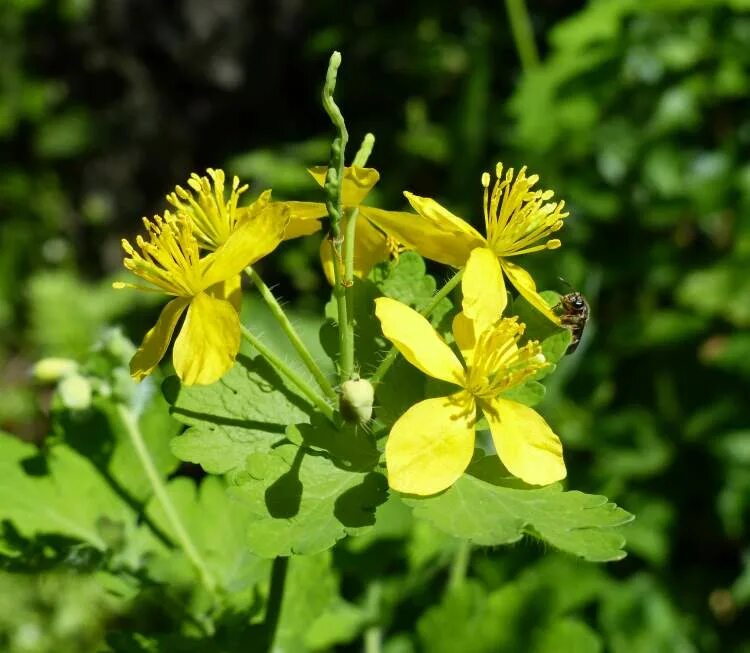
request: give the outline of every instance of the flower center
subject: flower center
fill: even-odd
[[[563,221],[569,214],[564,211],[565,201],[549,202],[554,194],[552,190],[531,190],[539,179],[538,175],[526,176],[526,166],[522,167],[514,179],[514,169],[510,168],[503,174],[503,166],[499,162],[496,167],[496,180],[490,194],[490,175],[486,171],[482,176],[482,184],[484,188],[484,213],[487,237],[491,248],[500,257],[513,256],[548,249],[558,248],[561,243],[559,239],[548,237],[563,226]]]
[[[221,170],[216,170],[209,168],[207,172],[210,178],[193,173],[187,183],[193,192],[177,185],[175,191],[167,196],[167,201],[175,207],[178,215],[192,223],[192,229],[200,245],[210,250],[215,250],[226,241],[234,228],[238,218],[237,205],[240,195],[248,189],[247,185],[240,186],[238,177],[233,177],[231,193],[229,199],[225,201],[225,173]]]
[[[124,260],[124,266],[139,277],[170,294],[190,297],[200,292],[200,258],[198,244],[187,221],[179,219],[167,210],[163,216],[155,216],[153,220],[143,219],[148,235],[148,241],[140,235],[136,237],[136,244],[140,250],[140,254],[127,240],[123,239],[122,246],[127,255]]]
[[[541,345],[535,341],[531,341],[519,348],[517,344],[526,327],[514,317],[501,319],[493,326],[484,331],[479,337],[473,355],[472,363],[467,374],[467,390],[479,399],[490,399],[511,388],[519,385],[545,367],[547,363],[541,351]]]

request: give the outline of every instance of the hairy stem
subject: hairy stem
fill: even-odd
[[[429,304],[420,311],[420,314],[425,317],[429,317],[439,304],[458,284],[463,276],[464,267],[454,274],[451,278],[433,297]],[[397,358],[399,351],[392,346],[371,377],[370,382],[374,385],[382,381],[383,378]]]
[[[294,328],[288,317],[269,288],[255,270],[250,266],[244,270],[260,293],[266,304],[300,357],[323,391],[331,399],[336,399],[336,393],[320,367],[316,362]]]
[[[506,9],[509,19],[513,38],[524,72],[528,72],[538,66],[539,62],[539,57],[533,35],[530,17],[526,5],[525,0],[506,0]]]
[[[334,413],[332,407],[309,385],[307,381],[288,365],[245,326],[241,325],[242,335],[278,372],[285,376],[299,389],[302,394],[314,404],[329,420],[334,421]]]
[[[186,530],[178,513],[156,468],[146,445],[135,417],[125,405],[121,403],[117,407],[118,413],[140,462],[152,488],[154,496],[160,505],[170,526],[177,543],[196,570],[203,585],[212,594],[216,588],[216,582],[214,578]]]

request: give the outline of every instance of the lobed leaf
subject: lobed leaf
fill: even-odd
[[[175,418],[191,427],[185,433],[171,440],[172,452],[181,460],[201,465],[209,473],[222,474],[240,470],[244,467],[246,457],[254,452],[265,451],[284,437],[286,425],[307,422],[309,407],[259,355],[254,358],[240,355],[236,364],[219,382],[206,386],[181,386],[177,377],[169,377],[162,388]]]
[[[291,444],[283,444],[268,452],[254,452],[248,456],[245,473],[237,477],[239,484],[232,493],[247,505],[252,515],[248,529],[248,545],[253,552],[263,557],[298,554],[311,554],[326,550],[347,534],[356,534],[374,523],[376,507],[387,499],[385,478],[381,473],[364,468],[356,471],[339,465],[330,457],[321,452]]]
[[[631,521],[633,516],[601,496],[574,491],[564,492],[559,484],[538,488],[531,488],[512,478],[504,477],[496,458],[486,457],[469,466],[469,470],[450,488],[441,494],[426,498],[408,498],[404,500],[413,508],[416,517],[427,520],[446,533],[482,545],[491,546],[516,542],[526,535],[532,535],[559,549],[591,561],[617,560],[624,557],[624,538],[616,528]]]

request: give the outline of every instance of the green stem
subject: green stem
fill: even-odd
[[[154,496],[159,503],[164,513],[178,544],[197,571],[203,585],[212,594],[216,588],[216,582],[185,528],[149,453],[136,419],[127,407],[122,404],[118,404],[118,413],[146,475],[151,485]]]
[[[372,152],[374,146],[375,138],[373,134],[368,132],[365,136],[356,155],[355,155],[352,165],[360,167],[364,167]]]
[[[454,590],[461,586],[464,582],[468,568],[471,552],[471,544],[469,540],[461,540],[455,553],[452,561],[448,583],[448,590]]]
[[[329,420],[334,421],[334,413],[332,408],[308,383],[305,379],[296,372],[249,330],[243,325],[241,325],[242,335],[276,370],[288,378]]]
[[[352,325],[350,321],[347,298],[340,265],[338,263],[336,248],[332,241],[333,255],[334,285],[333,293],[337,306],[337,319],[339,342],[339,380],[341,384],[349,379],[353,370],[354,356],[354,337]]]
[[[506,8],[510,23],[512,34],[524,72],[527,72],[537,67],[539,63],[539,57],[533,35],[530,17],[524,0],[506,0]]]
[[[273,559],[268,599],[266,603],[266,610],[264,623],[264,627],[266,642],[265,650],[269,652],[273,650],[282,609],[285,585],[288,569],[289,557],[284,557],[280,556]]]
[[[464,267],[456,272],[453,276],[433,297],[429,304],[420,311],[420,314],[425,317],[429,317],[439,304],[458,284],[463,276]],[[374,385],[382,381],[383,378],[397,358],[399,351],[394,347],[392,347],[369,380]]]
[[[382,647],[382,628],[379,626],[371,626],[366,629],[364,636],[364,647],[365,653],[381,653]]]
[[[336,399],[336,393],[323,372],[297,333],[289,319],[269,288],[255,270],[250,266],[244,270],[260,293],[263,299],[305,365],[314,377],[325,394],[332,399]]]
[[[372,583],[368,589],[365,608],[371,622],[366,629],[364,635],[364,653],[381,653],[383,634],[383,629],[380,624],[381,618],[382,585],[377,580]]]

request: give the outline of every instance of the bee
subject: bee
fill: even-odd
[[[560,297],[560,301],[553,309],[560,317],[562,326],[568,329],[573,337],[567,350],[566,354],[571,354],[576,350],[579,344],[589,316],[589,306],[583,295],[577,291],[572,291]]]

